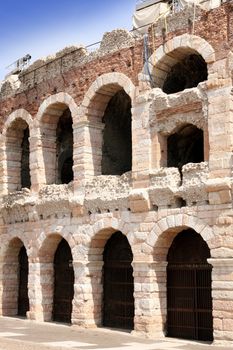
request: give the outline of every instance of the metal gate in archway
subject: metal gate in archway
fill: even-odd
[[[17,315],[20,316],[26,316],[26,313],[29,309],[28,285],[28,258],[26,250],[24,246],[22,246],[19,253],[18,257],[19,267],[19,277],[18,298],[18,310]]]
[[[133,259],[132,250],[126,237],[120,232],[116,232],[108,241],[104,250],[104,282],[103,319],[103,325],[107,327],[112,327],[122,329],[133,329],[134,325],[134,296],[133,298],[134,288],[133,269],[131,265]]]
[[[54,287],[53,310],[53,320],[58,322],[71,323],[72,307],[72,302],[74,294],[74,275],[72,255],[71,250],[66,240],[62,239],[57,248],[54,259]]]
[[[213,341],[212,295],[211,297],[211,276],[212,266],[206,261],[210,256],[210,252],[208,247],[204,240],[194,230],[184,230],[174,240],[169,250],[168,256],[167,277],[167,335],[173,337],[209,341]]]

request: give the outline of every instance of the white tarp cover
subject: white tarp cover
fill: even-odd
[[[157,19],[164,14],[166,16],[169,12],[169,7],[168,3],[164,2],[161,2],[141,9],[135,12],[133,16],[133,27],[138,30],[141,34],[143,34],[147,32],[149,26],[146,26],[152,23],[156,22]],[[211,0],[207,1],[201,0],[178,0],[178,1],[183,9],[186,5],[189,5],[196,3],[195,4],[200,6],[206,10],[209,10],[216,7],[220,6],[221,2],[221,0]]]
[[[142,34],[147,32],[148,28],[147,24],[149,24],[153,23],[157,20],[159,16],[168,12],[169,10],[169,5],[166,3],[159,3],[152,5],[135,12],[133,16],[133,27],[137,29]],[[144,26],[146,27],[144,27],[139,29],[137,28]]]
[[[189,0],[179,0],[182,6],[186,6],[184,5],[189,4],[196,3],[194,4],[199,5],[206,10],[210,10],[214,8],[219,7],[221,4],[221,0]]]

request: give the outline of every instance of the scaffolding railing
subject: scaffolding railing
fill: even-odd
[[[31,55],[28,54],[23,57],[17,60],[8,66],[7,65],[6,69],[10,69],[10,73],[9,73],[6,75],[18,74],[23,70],[27,68],[30,65]]]

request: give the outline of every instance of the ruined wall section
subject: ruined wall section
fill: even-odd
[[[12,76],[2,83],[0,98],[0,104],[1,116],[4,119],[13,111],[23,106],[30,113],[34,115],[42,101],[50,95],[61,91],[65,91],[71,95],[75,100],[78,105],[81,102],[86,90],[96,78],[102,74],[115,71],[124,73],[138,86],[138,73],[140,73],[143,63],[143,46],[142,39],[133,36],[133,34],[123,30],[116,30],[110,33],[106,33],[103,38],[99,49],[89,53],[83,46],[77,47],[69,47],[48,58],[39,60],[34,63],[24,72],[18,76]],[[197,6],[194,28],[190,23],[193,23],[194,15],[192,6],[175,15],[169,15],[165,23],[163,19],[160,20],[154,25],[153,30],[155,34],[154,40],[150,40],[151,46],[151,50],[158,47],[174,37],[186,33],[194,34],[203,38],[211,44],[215,50],[217,60],[224,58],[228,54],[231,41],[230,21],[232,12],[232,2],[230,1],[222,6],[211,11],[207,12]],[[217,30],[221,27],[221,31]]]
[[[2,121],[13,111],[22,107],[28,111],[31,115],[35,115],[41,103],[49,96],[64,91],[74,98],[75,102],[80,105],[86,92],[93,82],[100,76],[106,73],[113,72],[123,73],[127,76],[136,84],[138,83],[138,74],[142,68],[143,61],[142,58],[142,39],[136,38],[130,33],[124,30],[115,30],[104,35],[99,48],[92,52],[88,52],[84,47],[69,47],[59,52],[55,55],[34,62],[28,69],[24,71],[18,76],[11,76],[2,83],[0,97],[0,106]]]

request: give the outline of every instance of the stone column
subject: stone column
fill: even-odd
[[[166,270],[167,262],[153,262],[153,263],[146,261],[135,261],[132,263],[134,272],[134,284],[135,288],[134,292],[135,304],[134,333],[140,333],[147,334],[153,338],[160,339],[164,337],[164,331],[166,320]]]
[[[77,193],[82,192],[83,187],[87,179],[92,179],[94,175],[101,175],[102,144],[102,131],[104,127],[104,124],[100,122],[99,123],[95,122],[81,121],[74,124],[74,145],[73,156],[74,164],[73,168],[74,172],[74,189]]]
[[[129,196],[129,205],[132,212],[142,212],[150,210],[150,203],[148,193],[145,189],[149,187],[149,173],[151,166],[151,137],[149,121],[149,117],[151,102],[151,100],[148,96],[147,91],[137,97],[135,101],[134,105],[132,109],[132,181],[132,189]]]
[[[40,321],[52,321],[53,298],[54,278],[54,271],[53,262],[45,263],[31,261],[29,264],[29,271],[28,286],[29,294],[30,310],[27,316],[30,319]]]
[[[6,147],[6,140],[5,136],[2,135],[0,139],[0,191],[1,195],[5,195],[8,193],[7,174],[7,166]]]
[[[29,259],[29,265],[28,286],[28,292],[30,309],[27,313],[27,318],[32,320],[43,321],[45,320],[44,315],[44,302],[42,293],[43,283],[43,276],[41,276],[41,264],[32,260]]]
[[[212,84],[211,78],[207,84],[208,88],[207,92],[208,102],[208,122],[209,144],[209,158],[210,178],[221,178],[231,176],[232,172],[232,149],[233,145],[232,110],[232,103],[231,86],[227,85],[223,87],[218,87],[220,86]]]
[[[34,129],[30,130],[31,133],[29,138],[30,146],[30,166],[31,186],[31,190],[35,192],[39,191],[39,190],[42,186],[46,184],[45,173],[45,161],[43,155],[43,148],[41,136],[39,130],[39,128]]]
[[[1,310],[0,314],[3,316],[16,316],[18,311],[18,287],[19,289],[18,280],[18,262],[13,261],[5,262],[1,261],[1,274],[0,279],[1,277],[0,298],[1,305],[0,310]]]
[[[208,263],[213,266],[212,275],[212,287],[213,309],[213,317],[214,339],[214,343],[219,343],[224,344],[225,341],[228,341],[228,345],[233,344],[233,258],[212,258],[208,259]]]
[[[149,113],[151,102],[148,96],[145,92],[144,95],[139,95],[136,99],[135,103],[132,109],[132,162],[133,184],[133,188],[145,188],[148,186],[149,178],[149,170],[151,166],[151,139],[149,123]]]
[[[73,264],[75,276],[74,295],[72,317],[72,324],[88,328],[95,327],[102,324],[102,297],[103,293],[102,280],[102,272],[103,262],[101,261],[86,262],[82,261],[73,261]]]

